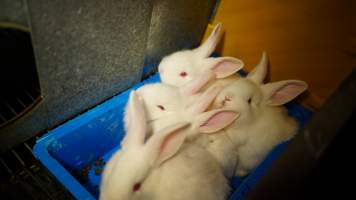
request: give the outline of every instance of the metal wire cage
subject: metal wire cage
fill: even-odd
[[[41,95],[38,76],[37,75],[35,60],[31,42],[30,34],[28,29],[19,25],[6,23],[0,23],[0,89],[1,93],[0,98],[0,128],[16,120],[34,107],[37,103],[41,101]]]

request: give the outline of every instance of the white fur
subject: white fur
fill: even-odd
[[[214,50],[219,40],[221,24],[218,24],[204,43],[196,49],[179,51],[165,57],[162,60],[158,67],[162,83],[179,87],[180,90],[186,105],[198,104],[204,98],[203,93],[209,89],[216,87],[223,88],[235,81],[240,77],[235,72],[242,68],[244,64],[241,60],[229,57],[209,58],[210,55]],[[201,135],[197,142],[205,148],[217,159],[224,170],[224,172],[227,177],[231,177],[233,173],[232,172],[236,165],[237,156],[236,155],[236,145],[234,145],[224,131],[219,131],[214,134],[205,135]],[[188,119],[191,122],[193,114],[186,111],[181,113],[184,108],[180,108],[174,115],[176,120]],[[225,73],[221,73],[220,69],[225,67],[224,62],[235,66],[231,68],[225,69]],[[159,123],[169,124],[172,121],[168,118],[163,118],[163,120],[161,115],[161,121],[155,121]],[[187,74],[185,77],[179,76],[183,71]],[[149,113],[153,113],[157,111],[149,111]],[[154,128],[155,123],[153,123]]]
[[[226,200],[230,189],[228,185],[228,181],[225,176],[224,176],[220,167],[214,158],[203,148],[193,143],[185,143],[177,155],[162,165],[160,168],[156,168],[144,183],[143,187],[148,186],[147,188],[143,190],[142,199],[168,200],[166,199],[175,200],[193,200],[197,199],[212,200]],[[149,191],[156,191],[153,193]]]
[[[196,104],[200,102],[204,97],[203,93],[210,88],[218,87],[223,88],[234,81],[238,80],[239,76],[235,72],[242,68],[244,64],[241,60],[229,57],[209,58],[210,55],[214,50],[219,40],[221,24],[217,24],[214,29],[206,41],[202,45],[195,49],[176,52],[163,58],[158,67],[161,79],[163,83],[179,87],[183,99],[185,99],[186,105]],[[230,140],[224,131],[219,131],[214,134],[206,135],[201,135],[199,139],[196,142],[203,146],[217,159],[224,170],[226,176],[231,177],[233,173],[232,172],[236,165],[237,156],[236,155],[236,147]],[[186,119],[191,120],[191,117],[195,115],[186,111],[181,113],[184,108],[180,108],[179,111],[174,114],[176,120]],[[171,123],[170,119],[161,117],[161,121],[155,121],[157,122],[167,124]],[[179,75],[185,71],[186,75],[185,77]],[[226,68],[226,63],[230,64],[230,68]],[[149,111],[149,113],[153,113],[157,111]]]
[[[176,123],[160,130],[147,139],[146,117],[143,103],[136,93],[132,92],[126,109],[125,124],[127,132],[121,149],[113,154],[104,169],[100,190],[100,200],[134,200],[147,199],[164,200],[168,199],[177,200],[191,200],[195,199],[218,200],[226,200],[229,190],[228,182],[219,165],[209,152],[197,144],[187,142],[183,144],[187,123]],[[133,189],[134,185],[139,182],[141,183],[141,190],[134,192]]]
[[[186,85],[191,81],[195,81],[202,78],[206,78],[205,75],[210,72],[214,74],[210,79],[217,78],[224,78],[232,74],[241,69],[244,65],[242,61],[236,58],[229,57],[209,58],[210,55],[214,50],[219,40],[221,24],[217,24],[207,40],[200,46],[196,49],[179,51],[171,54],[163,58],[158,67],[159,72],[162,83],[173,85],[178,87],[182,87]],[[183,77],[179,75],[183,72],[187,74]],[[224,71],[218,70],[220,69]]]
[[[221,131],[216,132],[213,134],[201,134],[201,136],[197,138],[194,142],[200,145],[208,151],[217,160],[224,172],[224,174],[227,178],[231,178],[234,176],[236,167],[237,167],[238,152],[238,148],[237,147],[232,141],[229,137],[225,130],[221,130]]]
[[[214,157],[202,147],[193,143],[185,143],[180,149],[178,153],[158,167],[153,168],[149,166],[150,160],[145,159],[145,150],[127,153],[127,157],[123,158],[122,150],[115,154],[108,163],[103,174],[103,182],[107,182],[101,186],[100,200],[149,200],[147,199],[162,200],[170,199],[173,200],[192,200],[196,199],[217,200],[226,200],[230,190],[228,182],[221,169]],[[148,169],[149,171],[141,185],[141,190],[134,193],[130,191],[135,183],[136,174],[145,173]],[[117,165],[115,169],[111,169],[113,165]],[[110,180],[105,180],[110,176]]]
[[[226,131],[229,137],[238,148],[238,158],[237,162],[236,175],[240,176],[244,176],[254,169],[277,144],[288,140],[296,134],[297,130],[297,124],[295,120],[288,115],[286,109],[280,105],[293,99],[305,90],[307,86],[305,82],[291,80],[265,84],[262,83],[266,73],[267,64],[265,54],[261,60],[265,59],[264,64],[259,64],[247,78],[242,78],[229,85],[220,92],[213,104],[212,108],[224,108],[236,111],[240,115],[235,121]],[[274,95],[279,95],[278,98],[273,99]],[[249,98],[251,101],[249,104]]]
[[[224,171],[224,173],[228,178],[232,177],[236,164],[237,157],[236,154],[236,148],[222,129],[228,126],[231,123],[222,124],[214,134],[197,134],[201,131],[199,126],[208,120],[217,110],[214,111],[204,112],[222,88],[217,86],[211,87],[204,92],[199,94],[187,97],[181,95],[179,89],[173,86],[165,84],[158,83],[146,85],[138,89],[137,93],[143,100],[148,117],[149,127],[154,133],[161,128],[179,122],[188,122],[193,125],[185,130],[188,138],[191,141],[199,137],[195,142],[204,148],[214,156],[221,166]],[[164,107],[164,110],[160,109],[159,105]]]
[[[157,132],[161,128],[175,123],[182,122],[188,122],[193,123],[197,118],[196,116],[206,110],[221,89],[220,87],[211,88],[204,93],[187,97],[182,95],[180,91],[177,87],[166,84],[158,83],[154,84],[148,84],[143,86],[137,90],[137,93],[142,99],[145,106],[145,110],[147,114],[147,120],[149,123],[149,128],[151,128],[153,132]],[[196,127],[190,129],[191,131],[187,134],[188,138],[196,136]]]

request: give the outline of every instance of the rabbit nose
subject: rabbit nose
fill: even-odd
[[[225,96],[223,101],[222,102],[222,106],[224,106],[228,103],[226,102],[229,102],[231,101],[231,97],[229,96]]]

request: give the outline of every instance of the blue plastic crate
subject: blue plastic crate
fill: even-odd
[[[129,95],[130,91],[139,87],[147,83],[159,82],[159,76],[155,75],[136,85],[131,89],[118,95],[58,127],[39,139],[34,147],[34,154],[63,185],[78,199],[92,200],[98,197],[100,178],[99,174],[103,167],[100,159],[107,160],[113,152],[120,148],[118,145],[124,134],[123,127],[123,111]],[[252,186],[253,187],[270,166],[273,161],[283,150],[287,146],[287,142],[275,148],[258,168],[248,176],[242,179],[237,177],[232,180],[231,184],[234,189],[230,199],[234,200],[243,198]],[[296,117],[303,127],[311,116],[311,112],[294,103],[287,105],[290,114]]]

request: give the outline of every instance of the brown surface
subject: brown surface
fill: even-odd
[[[266,50],[270,59],[270,80],[274,81],[286,79],[298,79],[306,81],[309,85],[310,94],[303,100],[304,104],[317,109],[339,84],[351,71],[356,65],[356,1],[352,0],[329,1],[323,0],[292,0],[288,1],[278,0],[271,1],[253,0],[246,1],[238,0],[221,0],[218,10],[213,23],[222,22],[225,33],[221,45],[222,55],[241,58],[245,63],[245,69],[250,70],[259,60],[262,50]]]

